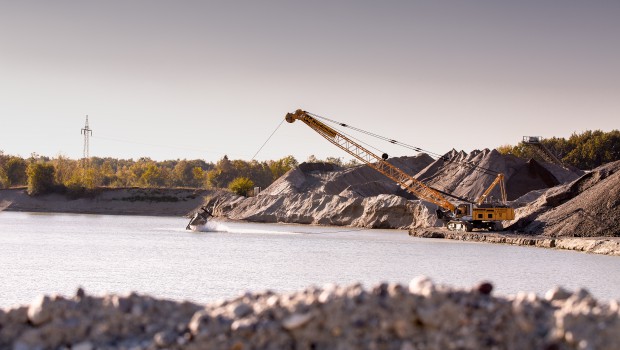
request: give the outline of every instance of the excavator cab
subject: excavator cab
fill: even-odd
[[[470,216],[472,215],[472,204],[463,203],[458,205],[455,211],[456,215],[456,218],[460,218]]]

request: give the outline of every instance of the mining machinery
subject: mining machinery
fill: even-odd
[[[455,203],[445,197],[449,196],[457,198],[446,193],[433,188],[403,171],[387,161],[388,155],[384,153],[381,157],[375,154],[345,135],[317,119],[318,116],[299,109],[295,112],[286,114],[285,120],[290,123],[300,120],[328,141],[348,153],[355,158],[394,181],[402,188],[422,200],[436,204],[438,207],[436,212],[439,219],[443,220],[449,230],[471,231],[477,229],[497,230],[502,228],[500,221],[514,219],[514,210],[506,205],[506,193],[504,175],[499,173],[493,182],[487,189],[475,202],[467,201],[463,199]],[[496,186],[499,186],[501,195],[501,205],[484,203],[491,192]],[[339,124],[346,127],[346,124]]]

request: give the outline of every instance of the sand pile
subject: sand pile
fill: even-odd
[[[375,170],[367,166],[360,166],[344,169],[328,163],[302,163],[296,168],[288,172],[262,192],[266,195],[281,195],[305,193],[319,193],[327,195],[341,195],[356,194],[362,197],[368,197],[383,194],[399,194],[408,198],[414,198],[405,191],[400,190],[394,182]],[[432,163],[433,159],[424,153],[413,157],[397,157],[389,159],[389,163],[399,168],[408,174],[413,176]]]
[[[544,298],[525,293],[507,297],[492,296],[492,284],[483,283],[468,290],[437,285],[427,278],[415,278],[408,286],[396,284],[381,284],[367,290],[360,285],[313,287],[291,294],[277,294],[272,292],[248,293],[234,299],[204,306],[186,302],[180,303],[134,294],[128,296],[108,295],[101,297],[87,296],[80,289],[74,298],[42,297],[27,306],[0,311],[0,347],[11,349],[327,349],[616,349],[620,341],[620,313],[617,301],[603,303],[596,300],[584,289],[571,293],[560,288],[549,291]]]
[[[536,201],[516,211],[516,219],[509,228],[531,234],[539,234],[554,237],[571,237],[616,236],[620,236],[620,229],[617,224],[620,220],[620,160],[599,167],[570,183],[547,190]]]
[[[215,207],[215,214],[235,219],[262,222],[277,222],[355,226],[373,228],[396,228],[405,229],[442,225],[435,217],[435,205],[419,200],[413,195],[401,189],[393,181],[366,165],[344,169],[326,163],[302,163],[299,167],[290,171],[275,182],[258,196],[246,199],[232,196],[214,199],[207,204]],[[509,200],[520,197],[534,190],[548,188],[569,180],[577,179],[580,172],[537,162],[533,160],[528,161],[508,155],[501,155],[496,151],[485,150],[468,153],[452,151],[440,160],[434,160],[424,153],[414,157],[401,157],[388,160],[395,166],[437,189],[474,200],[495,180],[495,174],[486,174],[476,170],[474,166],[462,166],[465,163],[505,173]],[[499,198],[499,188],[495,188],[490,197]]]

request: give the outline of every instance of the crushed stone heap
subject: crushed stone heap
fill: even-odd
[[[393,181],[366,165],[345,169],[326,163],[303,163],[298,167],[289,171],[256,197],[244,198],[231,195],[212,199],[207,205],[214,206],[215,215],[256,222],[313,224],[381,228],[409,229],[421,227],[441,226],[435,215],[436,205],[420,200],[398,186]],[[534,190],[546,189],[579,177],[581,172],[531,160],[527,161],[510,155],[501,155],[496,150],[486,150],[468,153],[452,151],[440,160],[434,160],[424,153],[413,157],[395,157],[387,161],[430,186],[472,200],[480,196],[495,179],[495,174],[485,174],[470,166],[462,166],[464,162],[505,174],[508,200],[516,199]],[[499,189],[495,188],[490,197],[499,198]]]
[[[135,294],[126,296],[108,295],[101,297],[88,296],[80,289],[75,297],[40,297],[30,305],[0,311],[0,349],[284,349],[608,349],[616,349],[620,341],[620,314],[618,302],[613,300],[608,303],[598,302],[585,289],[572,293],[557,287],[542,297],[526,293],[505,297],[491,295],[492,285],[484,282],[468,291],[435,284],[426,277],[415,278],[408,286],[397,284],[381,284],[367,290],[360,285],[313,287],[295,293],[279,294],[271,292],[247,293],[234,299],[204,306],[186,302],[176,302]]]
[[[570,183],[547,190],[536,200],[530,204],[517,210],[515,219],[509,229],[515,230],[531,234],[538,234],[552,237],[595,236],[620,236],[620,229],[617,224],[620,220],[620,160],[599,167]]]

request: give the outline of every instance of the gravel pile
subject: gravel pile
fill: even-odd
[[[232,219],[256,222],[312,224],[380,228],[410,229],[443,225],[435,216],[436,205],[419,200],[413,195],[397,186],[395,182],[366,165],[344,169],[327,163],[302,163],[299,167],[291,170],[258,195],[247,199],[229,194],[212,198],[206,205],[213,208],[214,215]],[[579,177],[580,172],[534,161],[528,161],[509,155],[501,155],[496,150],[486,150],[468,153],[452,151],[440,160],[434,160],[424,153],[413,157],[397,157],[387,160],[410,175],[416,177],[431,187],[473,200],[480,196],[495,179],[495,174],[484,174],[472,166],[462,166],[465,163],[505,173],[508,198],[510,200],[522,197],[533,190],[546,189]],[[499,187],[496,187],[489,198],[499,199]]]
[[[476,167],[487,169],[504,174],[508,200],[514,200],[534,190],[553,187],[559,184],[574,180],[584,173],[576,169],[565,169],[552,164],[539,162],[532,159],[527,160],[510,155],[503,155],[495,150],[485,149],[481,151],[476,150],[469,153],[453,151],[445,155],[443,159],[439,159],[415,176],[430,186],[456,195],[474,200],[482,194],[495,179],[495,174],[478,171]],[[497,187],[491,194],[497,199],[501,198]],[[462,166],[467,163],[471,166]]]
[[[516,220],[509,226],[509,230],[515,230],[531,234],[535,234],[553,237],[573,237],[620,236],[620,229],[617,225],[620,221],[620,160],[599,167],[570,183],[547,190],[534,202],[516,211]]]
[[[616,349],[620,341],[620,314],[618,302],[600,303],[583,289],[572,293],[559,288],[549,291],[543,298],[525,293],[507,297],[491,296],[493,285],[484,282],[468,290],[437,285],[426,277],[415,278],[408,286],[396,284],[381,284],[367,290],[360,285],[313,287],[291,294],[249,293],[234,299],[204,306],[156,299],[140,295],[95,297],[86,295],[80,289],[75,297],[68,299],[60,297],[41,297],[28,306],[0,311],[0,348],[9,349],[324,349]]]

